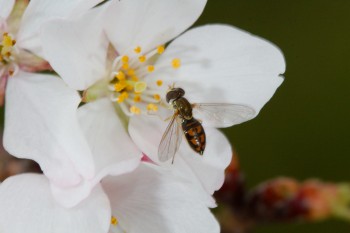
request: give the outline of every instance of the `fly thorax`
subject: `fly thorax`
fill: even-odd
[[[175,105],[177,110],[178,110],[181,117],[187,120],[192,119],[192,107],[191,105],[186,98],[182,97],[178,99],[173,101],[173,106]]]

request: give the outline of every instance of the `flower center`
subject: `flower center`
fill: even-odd
[[[154,50],[145,54],[143,53],[141,47],[137,45],[131,53],[117,57],[114,61],[109,88],[111,92],[111,100],[118,103],[126,114],[130,116],[133,115],[138,115],[144,113],[157,112],[161,104],[160,88],[163,84],[163,80],[159,79],[154,80],[145,78],[150,74],[161,67],[156,67],[155,62],[157,59],[165,50],[165,46],[159,46]],[[175,58],[170,65],[175,69],[181,68],[181,59]]]
[[[6,32],[4,32],[0,41],[0,77],[9,75],[12,76],[18,69],[18,67],[15,61],[16,61],[17,50],[15,46],[16,45],[16,41],[17,40],[13,39],[13,36]]]

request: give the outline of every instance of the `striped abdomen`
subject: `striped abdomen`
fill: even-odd
[[[189,120],[187,120],[183,119],[182,124],[183,131],[188,142],[192,149],[198,153],[202,155],[203,155],[204,150],[206,145],[206,137],[205,132],[200,122],[193,118]]]

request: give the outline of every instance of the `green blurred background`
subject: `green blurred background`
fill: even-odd
[[[350,181],[350,122],[350,97],[350,0],[212,0],[208,0],[208,4],[197,25],[201,25],[209,23],[221,23],[230,24],[267,39],[280,47],[286,57],[287,69],[285,76],[285,80],[272,99],[263,109],[257,118],[241,125],[225,130],[236,149],[249,186],[253,186],[265,180],[279,176],[291,176],[301,180],[309,178],[320,178],[327,181]],[[328,233],[332,232],[341,233],[350,232],[350,223],[343,222],[334,220],[315,224],[284,224],[260,227],[253,233],[272,233],[276,232],[291,233],[300,233],[307,232]]]

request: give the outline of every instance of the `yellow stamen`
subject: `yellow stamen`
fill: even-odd
[[[158,86],[162,86],[163,85],[163,81],[161,80],[157,80],[157,82],[156,82]]]
[[[135,75],[135,70],[133,69],[128,69],[127,72],[128,75],[131,76]]]
[[[121,60],[123,64],[124,63],[128,63],[129,61],[129,57],[125,55],[124,55]]]
[[[154,104],[148,104],[147,106],[147,110],[150,111],[154,111],[154,112],[158,111],[158,106]]]
[[[134,50],[134,52],[138,54],[141,53],[142,50],[140,46],[137,46]]]
[[[124,63],[123,65],[122,63],[122,67],[125,71],[126,70],[129,68],[129,63]]]
[[[125,99],[129,98],[128,97],[128,93],[125,91],[123,91],[119,96],[117,101],[119,102],[117,103],[121,103],[125,101]]]
[[[139,78],[136,76],[132,76],[131,79],[132,81],[137,82],[139,81]]]
[[[127,91],[132,91],[134,88],[134,86],[129,84],[128,84],[126,88]]]
[[[159,94],[154,94],[154,96],[153,96],[156,101],[160,101],[161,98]]]
[[[5,47],[9,47],[13,46],[13,41],[11,37],[12,36],[9,36],[6,32],[3,36],[2,45]]]
[[[156,68],[152,65],[149,65],[147,68],[148,72],[153,72],[155,69]]]
[[[157,50],[158,54],[162,54],[165,50],[165,48],[162,44],[161,46],[158,46]]]
[[[116,78],[120,81],[126,80],[125,79],[125,74],[121,71],[120,71],[116,74]]]
[[[142,55],[144,56],[140,56],[139,58],[139,61],[142,63],[146,61],[146,56]]]
[[[172,66],[175,70],[176,69],[180,68],[181,64],[181,60],[178,58],[176,58],[172,60]]]
[[[118,221],[116,217],[112,216],[111,219],[111,225],[115,225],[114,226],[118,225]]]
[[[115,91],[119,92],[123,90],[123,89],[127,87],[127,84],[125,80],[121,80],[121,81],[117,83],[114,85]]]
[[[136,95],[134,98],[134,102],[140,102],[141,100],[141,96],[140,95]]]
[[[130,112],[137,115],[141,114],[141,110],[137,107],[135,106],[131,106],[130,108]]]
[[[134,85],[135,94],[136,93],[142,93],[147,87],[147,83],[145,82],[136,82]]]

